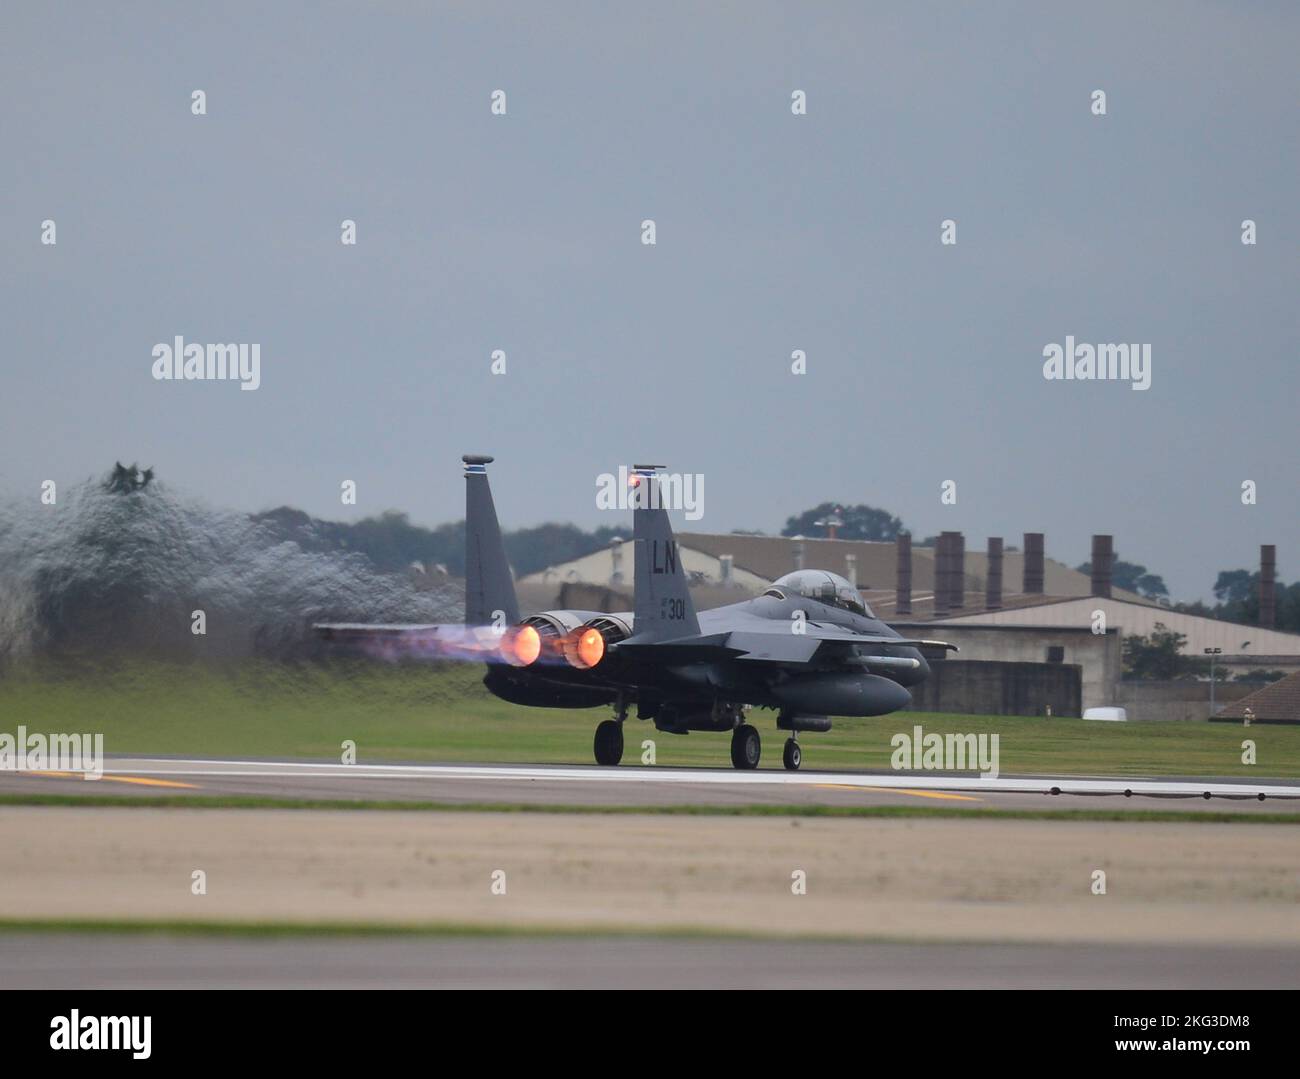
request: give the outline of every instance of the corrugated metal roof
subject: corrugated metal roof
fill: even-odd
[[[1220,717],[1241,718],[1248,707],[1257,719],[1287,720],[1300,720],[1300,672],[1295,672],[1232,703],[1217,713]]]

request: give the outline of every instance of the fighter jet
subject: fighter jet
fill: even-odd
[[[757,598],[697,613],[659,486],[659,465],[635,465],[631,470],[634,549],[634,610],[614,613],[553,609],[521,619],[487,474],[491,456],[466,455],[466,595],[463,625],[316,624],[313,628],[323,639],[354,643],[375,655],[473,660],[486,663],[485,686],[499,698],[519,705],[566,708],[612,707],[614,715],[596,726],[593,751],[597,764],[615,767],[623,757],[625,723],[631,711],[664,733],[731,732],[731,763],[740,770],[759,766],[762,738],[747,717],[752,707],[776,710],[776,729],[787,732],[782,758],[785,769],[798,770],[802,761],[799,733],[830,731],[833,716],[870,717],[903,709],[912,701],[908,689],[930,674],[921,648],[958,651],[947,642],[905,638],[877,619],[854,586],[833,572],[810,569],[784,575]]]

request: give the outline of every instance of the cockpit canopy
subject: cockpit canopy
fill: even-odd
[[[830,571],[805,569],[786,574],[774,583],[774,587],[790,595],[799,595],[870,618],[875,617],[858,592],[846,579]]]

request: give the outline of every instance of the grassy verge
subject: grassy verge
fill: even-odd
[[[520,925],[441,922],[394,923],[366,922],[280,922],[152,919],[124,920],[59,918],[55,919],[0,919],[0,933],[64,933],[269,939],[280,938],[327,938],[444,937],[490,939],[562,939],[587,941],[604,938],[649,938],[665,940],[717,940],[760,943],[792,940],[813,942],[938,944],[945,947],[980,946],[990,942],[914,936],[858,935],[780,928],[749,930],[718,926],[563,925]]]
[[[1210,810],[1100,809],[1040,808],[1034,809],[959,808],[936,806],[850,806],[753,804],[727,805],[603,805],[516,803],[454,803],[369,799],[346,800],[286,798],[238,795],[77,795],[25,794],[0,794],[0,806],[154,808],[205,809],[498,813],[761,817],[852,818],[985,818],[1015,820],[1047,820],[1259,824],[1300,824],[1300,811],[1243,813]]]
[[[441,667],[340,662],[298,665],[251,662],[228,668],[136,662],[106,672],[48,668],[11,671],[0,679],[0,730],[103,732],[107,753],[224,757],[339,758],[343,741],[355,741],[360,760],[479,761],[534,763],[590,763],[593,729],[606,710],[525,709],[491,698],[478,683],[483,669],[472,665]],[[893,735],[920,725],[927,731],[999,735],[1002,773],[1300,777],[1300,726],[1239,726],[1207,723],[1119,724],[1056,718],[943,715],[905,712],[875,719],[843,719],[829,734],[804,736],[805,760],[810,767],[851,770],[889,768]],[[628,722],[626,760],[639,760],[644,740],[653,740],[659,766],[726,765],[729,755],[724,734],[665,735],[648,723]],[[752,713],[765,741],[764,767],[779,766],[780,733],[775,730],[773,712]],[[1242,741],[1255,741],[1257,764],[1242,764]]]

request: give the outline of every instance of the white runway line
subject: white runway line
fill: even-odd
[[[1222,783],[1114,777],[1041,777],[1007,776],[987,780],[977,776],[901,775],[685,769],[464,765],[380,765],[276,761],[177,760],[134,758],[106,760],[105,774],[247,778],[422,778],[520,781],[599,782],[721,785],[784,785],[800,787],[836,786],[869,789],[907,789],[965,792],[1049,793],[1053,790],[1073,794],[1114,794],[1234,797],[1300,799],[1300,786],[1251,783]]]

